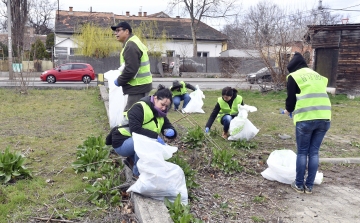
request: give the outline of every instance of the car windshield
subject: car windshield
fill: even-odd
[[[264,68],[263,68],[256,72],[257,73],[261,73],[267,71],[268,68],[266,67]]]

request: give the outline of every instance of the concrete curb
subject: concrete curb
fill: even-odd
[[[140,223],[169,223],[173,222],[163,201],[156,200],[151,198],[145,197],[139,194],[131,192],[131,196],[134,206],[135,214]],[[108,120],[109,118],[109,97],[107,89],[105,86],[99,86],[101,97],[104,102],[105,107],[107,112]]]

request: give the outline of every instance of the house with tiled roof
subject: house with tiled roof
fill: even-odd
[[[69,11],[63,10],[57,11],[57,17],[55,21],[55,56],[60,54],[67,55],[73,55],[77,45],[72,38],[78,27],[91,21],[93,23],[105,27],[109,27],[122,21],[126,21],[133,26],[138,26],[141,22],[148,21],[156,21],[159,32],[159,36],[163,30],[167,33],[168,39],[164,45],[165,50],[164,55],[171,56],[179,55],[183,57],[192,57],[192,49],[191,20],[187,18],[181,18],[178,16],[173,18],[162,12],[150,15],[140,12],[136,15],[130,15],[130,12],[126,12],[126,15],[118,15],[108,12],[92,12],[74,11],[72,7],[69,7]],[[200,22],[197,31],[197,41],[198,57],[219,57],[221,52],[227,49],[227,37],[220,32],[204,23]]]

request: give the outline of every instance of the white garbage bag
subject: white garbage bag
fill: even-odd
[[[139,158],[137,165],[140,175],[137,181],[126,192],[134,192],[159,200],[169,199],[172,202],[174,202],[178,194],[181,193],[181,203],[186,204],[188,203],[188,194],[186,186],[185,176],[183,170],[178,165],[165,161],[166,160],[172,157],[173,153],[177,151],[177,147],[166,145],[162,145],[155,140],[145,136],[134,133],[132,135],[134,143],[135,151]]]
[[[197,84],[196,86],[196,90],[192,92],[189,94],[191,99],[184,110],[187,113],[205,113],[202,107],[204,103],[203,100],[205,97],[204,93],[203,95],[203,90],[202,92]]]
[[[254,137],[259,131],[248,119],[248,112],[253,112],[257,111],[257,108],[253,106],[245,105],[244,106],[240,104],[239,103],[238,110],[239,112],[237,116],[231,120],[229,129],[230,137],[228,137],[228,140],[235,140],[233,141],[245,139],[248,141]]]
[[[270,155],[267,160],[268,168],[261,173],[264,178],[273,181],[277,181],[286,184],[291,184],[296,178],[296,160],[297,156],[296,153],[291,150],[274,150]],[[321,184],[323,177],[323,173],[317,172],[315,179],[314,184]]]
[[[124,118],[123,112],[127,102],[127,95],[123,95],[122,87],[118,87],[114,84],[114,80],[119,76],[122,71],[124,67],[124,65],[117,70],[110,70],[105,73],[104,74],[104,78],[108,79],[109,93],[109,120],[110,128],[112,128],[116,126],[121,124]]]

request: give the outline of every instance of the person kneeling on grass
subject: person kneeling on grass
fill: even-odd
[[[172,100],[172,95],[169,89],[165,88],[163,85],[159,85],[157,92],[152,96],[146,96],[136,103],[125,113],[125,117],[128,121],[128,124],[116,127],[112,129],[106,140],[106,145],[112,145],[116,153],[128,158],[123,162],[131,168],[135,179],[137,179],[140,174],[137,166],[137,162],[139,159],[134,150],[134,142],[132,136],[133,132],[155,139],[164,146],[166,144],[160,136],[161,132],[166,138],[173,139],[177,137],[177,133],[167,117],[167,112],[171,106]]]
[[[223,130],[222,137],[226,140],[229,136],[229,132],[228,132],[230,125],[231,120],[238,115],[238,106],[239,104],[244,105],[244,102],[241,96],[237,94],[237,90],[233,88],[229,87],[226,87],[222,89],[222,97],[219,97],[215,106],[208,120],[206,125],[205,132],[208,133],[213,123],[216,118],[223,126]]]
[[[183,81],[181,81],[175,80],[170,88],[170,89],[172,93],[174,105],[174,110],[177,111],[179,107],[181,101],[185,101],[183,103],[182,109],[182,113],[185,113],[184,109],[190,101],[191,100],[190,96],[187,92],[187,88],[192,90],[195,91],[196,89],[194,86],[188,83],[186,83]]]

